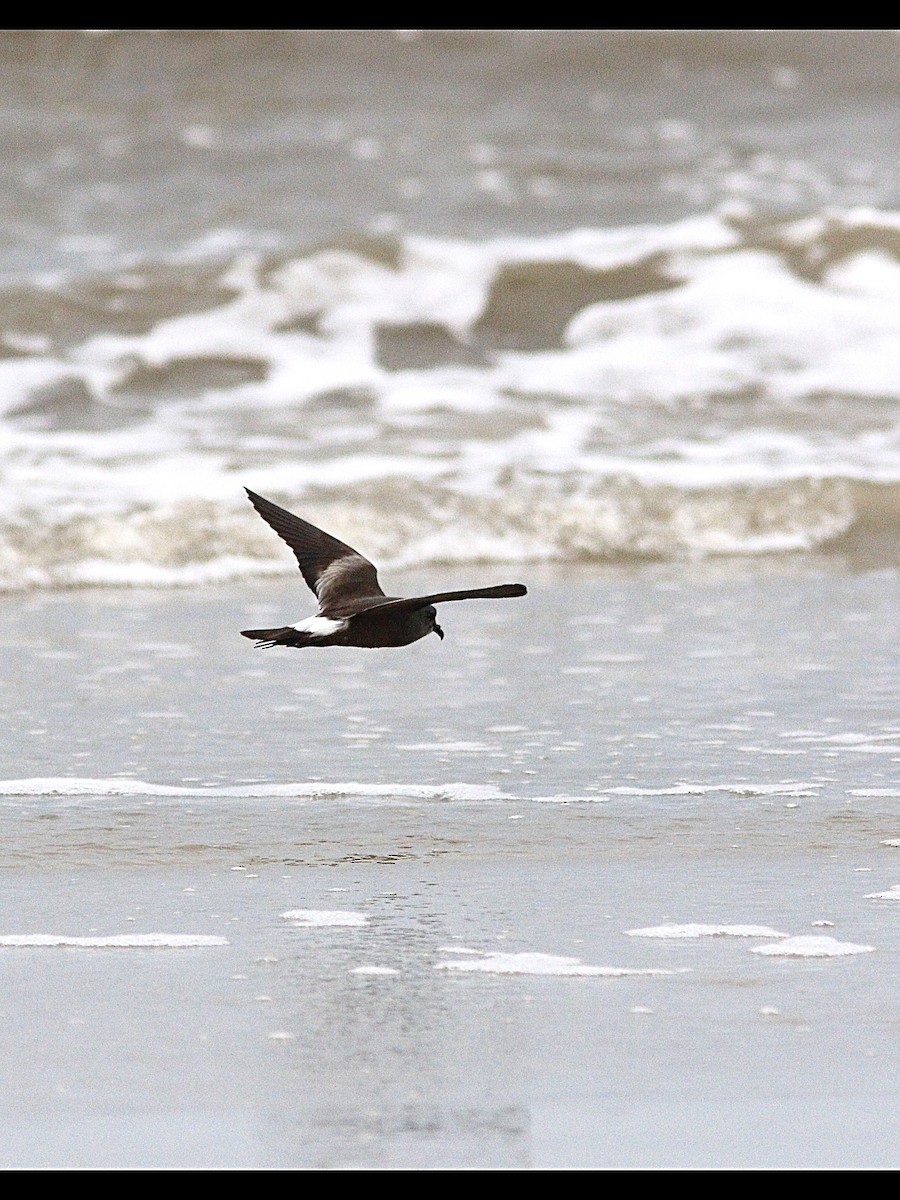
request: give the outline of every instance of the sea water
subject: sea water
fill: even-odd
[[[62,1167],[897,1167],[898,668],[900,204],[895,148],[896,36],[888,31],[427,31],[9,32],[0,38],[0,138],[6,223],[0,234],[0,575],[3,647],[0,848],[4,1165]],[[246,503],[246,485],[316,522],[376,562],[385,591],[401,594],[524,581],[527,597],[442,607],[445,634],[396,651],[253,649],[239,629],[298,621],[316,609],[289,551]]]

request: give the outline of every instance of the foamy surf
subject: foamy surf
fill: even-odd
[[[342,927],[351,927],[355,928],[367,926],[371,918],[366,914],[350,910],[327,910],[298,909],[285,911],[281,914],[282,918],[291,922],[294,927],[303,928]]]
[[[458,973],[481,973],[505,975],[527,975],[619,978],[631,976],[666,976],[678,973],[668,969],[601,966],[585,964],[578,958],[534,952],[508,953],[498,953],[490,952],[479,958],[444,960],[435,964],[435,969]]]
[[[757,946],[753,947],[751,952],[762,956],[777,957],[816,958],[845,957],[874,951],[875,947],[867,945],[840,941],[827,935],[799,935],[771,945]]]
[[[0,947],[41,948],[120,949],[174,949],[197,948],[228,945],[228,939],[220,936],[152,933],[142,934],[113,935],[104,937],[74,936],[47,934],[32,934],[0,935]]]
[[[30,320],[48,335],[9,327],[0,364],[3,458],[0,474],[0,589],[102,585],[185,586],[295,569],[289,555],[264,539],[243,498],[242,484],[280,501],[387,566],[468,561],[663,559],[810,551],[834,543],[856,527],[893,528],[900,510],[899,318],[900,268],[892,253],[898,219],[894,213],[847,209],[767,228],[764,245],[752,216],[725,210],[666,224],[472,240],[404,235],[352,249],[339,244],[272,257],[248,252],[211,260],[195,295],[185,300],[186,264],[116,273],[101,281],[111,306],[94,320],[86,303],[63,351],[51,337],[60,307],[79,291],[77,278],[36,284],[29,290]],[[153,314],[127,334],[109,327],[116,303],[138,308],[145,293]]]
[[[341,798],[377,801],[384,800],[490,802],[512,798],[492,785],[449,783],[441,785],[341,783],[308,782],[269,784],[243,784],[235,786],[189,786],[169,785],[128,778],[102,778],[60,777],[0,781],[0,798],[52,796],[70,798],[91,797],[142,796],[150,798],[228,798],[245,799],[288,798],[304,799]]]
[[[867,894],[865,898],[880,900],[893,900],[900,901],[900,884],[896,884],[886,890]]]
[[[785,938],[789,936],[767,926],[689,923],[687,924],[665,924],[660,926],[630,929],[626,931],[629,936],[651,938],[683,940],[707,937],[723,938],[727,937],[742,938]]]
[[[629,785],[603,788],[603,795],[629,797],[702,796],[718,793],[723,793],[740,796],[758,796],[815,797],[822,785],[818,783],[792,783],[768,784],[747,782],[722,784],[679,783],[659,788],[645,788]]]

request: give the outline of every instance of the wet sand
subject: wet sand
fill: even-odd
[[[617,569],[514,569],[531,587],[527,601],[447,607],[446,636],[394,654],[255,652],[236,632],[268,612],[299,619],[307,606],[294,578],[195,592],[89,591],[6,597],[3,772],[0,788],[1,937],[52,934],[91,939],[153,934],[226,938],[227,945],[2,947],[0,1163],[8,1168],[896,1168],[900,1163],[896,992],[900,907],[889,891],[900,882],[900,749],[895,640],[898,574],[848,571],[835,562],[781,562]],[[755,952],[797,937],[824,939],[786,956]],[[444,586],[459,569],[400,580]],[[671,926],[706,926],[694,937],[673,937]],[[357,916],[284,917],[296,911]],[[772,933],[739,936],[748,924]]]

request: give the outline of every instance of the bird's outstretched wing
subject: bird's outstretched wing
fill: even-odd
[[[393,598],[377,601],[366,608],[368,612],[374,608],[396,612],[411,611],[444,602],[464,600],[476,598],[509,598],[522,596],[528,593],[524,584],[505,584],[482,588],[460,590],[409,598],[393,599]]]
[[[322,615],[341,616],[378,604],[384,593],[379,584],[375,566],[352,548],[309,523],[246,488],[250,500],[259,514],[288,545],[294,553],[304,579],[319,601],[319,610]]]

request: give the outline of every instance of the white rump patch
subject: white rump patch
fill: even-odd
[[[291,626],[300,633],[307,633],[315,637],[324,637],[346,628],[348,621],[341,619],[332,619],[317,615],[305,619]]]

